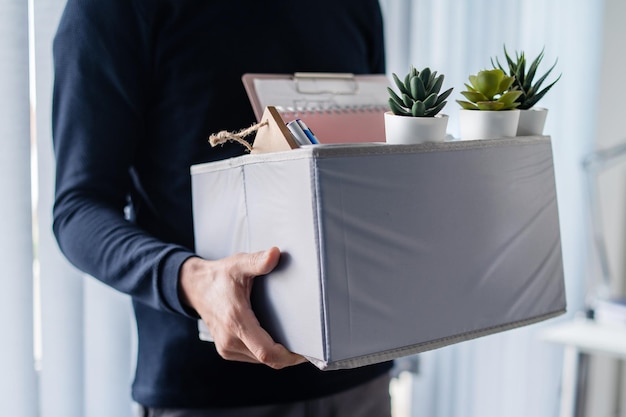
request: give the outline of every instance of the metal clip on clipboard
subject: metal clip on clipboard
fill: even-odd
[[[350,95],[357,94],[359,90],[359,86],[354,74],[348,73],[316,73],[312,72],[308,73],[296,72],[293,77],[296,91],[300,94],[321,94],[344,95]]]
[[[257,121],[260,121],[266,106],[274,106],[278,108],[300,107],[293,102],[299,101],[306,102],[302,107],[308,107],[309,102],[331,101],[338,107],[355,107],[371,105],[386,106],[388,98],[387,88],[389,84],[386,74],[377,74],[357,75],[350,73],[321,73],[317,72],[307,73],[298,72],[293,74],[269,74],[247,73],[242,76],[242,81],[251,103]]]

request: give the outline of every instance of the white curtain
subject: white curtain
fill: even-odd
[[[132,317],[129,299],[74,269],[62,256],[53,237],[51,214],[54,184],[54,164],[51,134],[51,104],[53,75],[52,54],[52,42],[65,2],[64,0],[32,0],[33,22],[36,98],[36,120],[38,167],[38,202],[37,217],[39,226],[38,255],[41,308],[40,391],[40,417],[128,417],[132,416],[130,391],[132,368]]]
[[[3,415],[32,417],[36,415],[36,379],[33,362],[33,255],[30,156],[30,136],[28,60],[28,11],[26,2],[18,0],[0,0],[0,195],[2,199],[0,206],[0,338],[0,411]]]
[[[444,88],[455,87],[444,113],[450,114],[449,133],[458,136],[458,100],[468,76],[491,66],[489,58],[498,56],[502,62],[504,44],[510,53],[522,50],[532,59],[545,47],[545,57],[539,71],[546,70],[558,58],[555,75],[563,73],[562,78],[539,104],[550,109],[545,132],[553,139],[569,317],[582,308],[586,266],[587,225],[584,180],[580,162],[592,147],[595,128],[595,106],[585,106],[582,102],[596,103],[602,36],[603,2],[580,0],[514,0],[506,1],[478,0],[381,0],[386,26],[388,72],[405,73],[411,64],[420,69],[427,66],[446,75]],[[552,417],[558,414],[561,379],[562,349],[539,340],[538,333],[547,322],[430,352],[420,356],[420,372],[413,380],[412,416],[437,417]]]

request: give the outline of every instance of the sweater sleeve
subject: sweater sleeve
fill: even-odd
[[[164,242],[152,236],[129,220],[125,214],[131,182],[130,170],[138,148],[139,139],[144,132],[144,101],[146,97],[146,80],[149,76],[149,31],[144,17],[131,1],[68,0],[53,45],[55,75],[53,101],[53,136],[56,161],[56,181],[53,229],[61,250],[72,263],[86,273],[156,309],[187,314],[178,297],[178,275],[181,264],[194,253],[180,245]]]

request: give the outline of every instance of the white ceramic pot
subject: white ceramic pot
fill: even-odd
[[[542,135],[543,133],[548,111],[546,108],[534,108],[524,110],[520,110],[520,117],[517,132],[517,136],[529,136]]]
[[[414,117],[395,115],[391,112],[384,113],[386,142],[392,144],[411,144],[429,142],[440,142],[445,140],[448,121],[448,116],[444,114],[439,114],[433,117]]]
[[[461,140],[494,139],[506,137],[515,137],[517,133],[520,111],[516,109],[512,110],[495,111],[479,110],[470,110],[460,109],[460,132]]]

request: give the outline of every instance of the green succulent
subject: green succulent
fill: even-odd
[[[457,100],[463,109],[472,110],[508,110],[516,108],[520,104],[515,100],[523,93],[514,86],[515,77],[511,76],[506,76],[503,70],[498,69],[478,71],[478,74],[469,76],[470,84],[465,83],[467,90],[460,93],[469,101]]]
[[[419,72],[412,65],[403,82],[395,73],[392,74],[394,81],[398,88],[400,94],[396,94],[392,88],[387,88],[390,96],[389,101],[389,105],[392,112],[396,115],[416,117],[433,117],[439,113],[447,103],[445,100],[451,93],[454,88],[450,88],[439,95],[444,79],[444,74],[437,75],[436,71],[432,72],[428,67]]]
[[[551,72],[556,67],[557,59],[547,72],[533,83],[538,68],[544,56],[544,50],[533,60],[526,72],[526,60],[524,52],[516,52],[514,61],[509,55],[505,46],[504,51],[508,68],[509,75],[515,77],[515,84],[522,93],[516,100],[519,104],[519,109],[528,109],[534,106],[553,86],[560,79],[561,75],[553,82],[541,90],[541,86]],[[495,64],[492,57],[491,62],[494,68],[498,68],[506,73],[507,72],[496,57]]]

